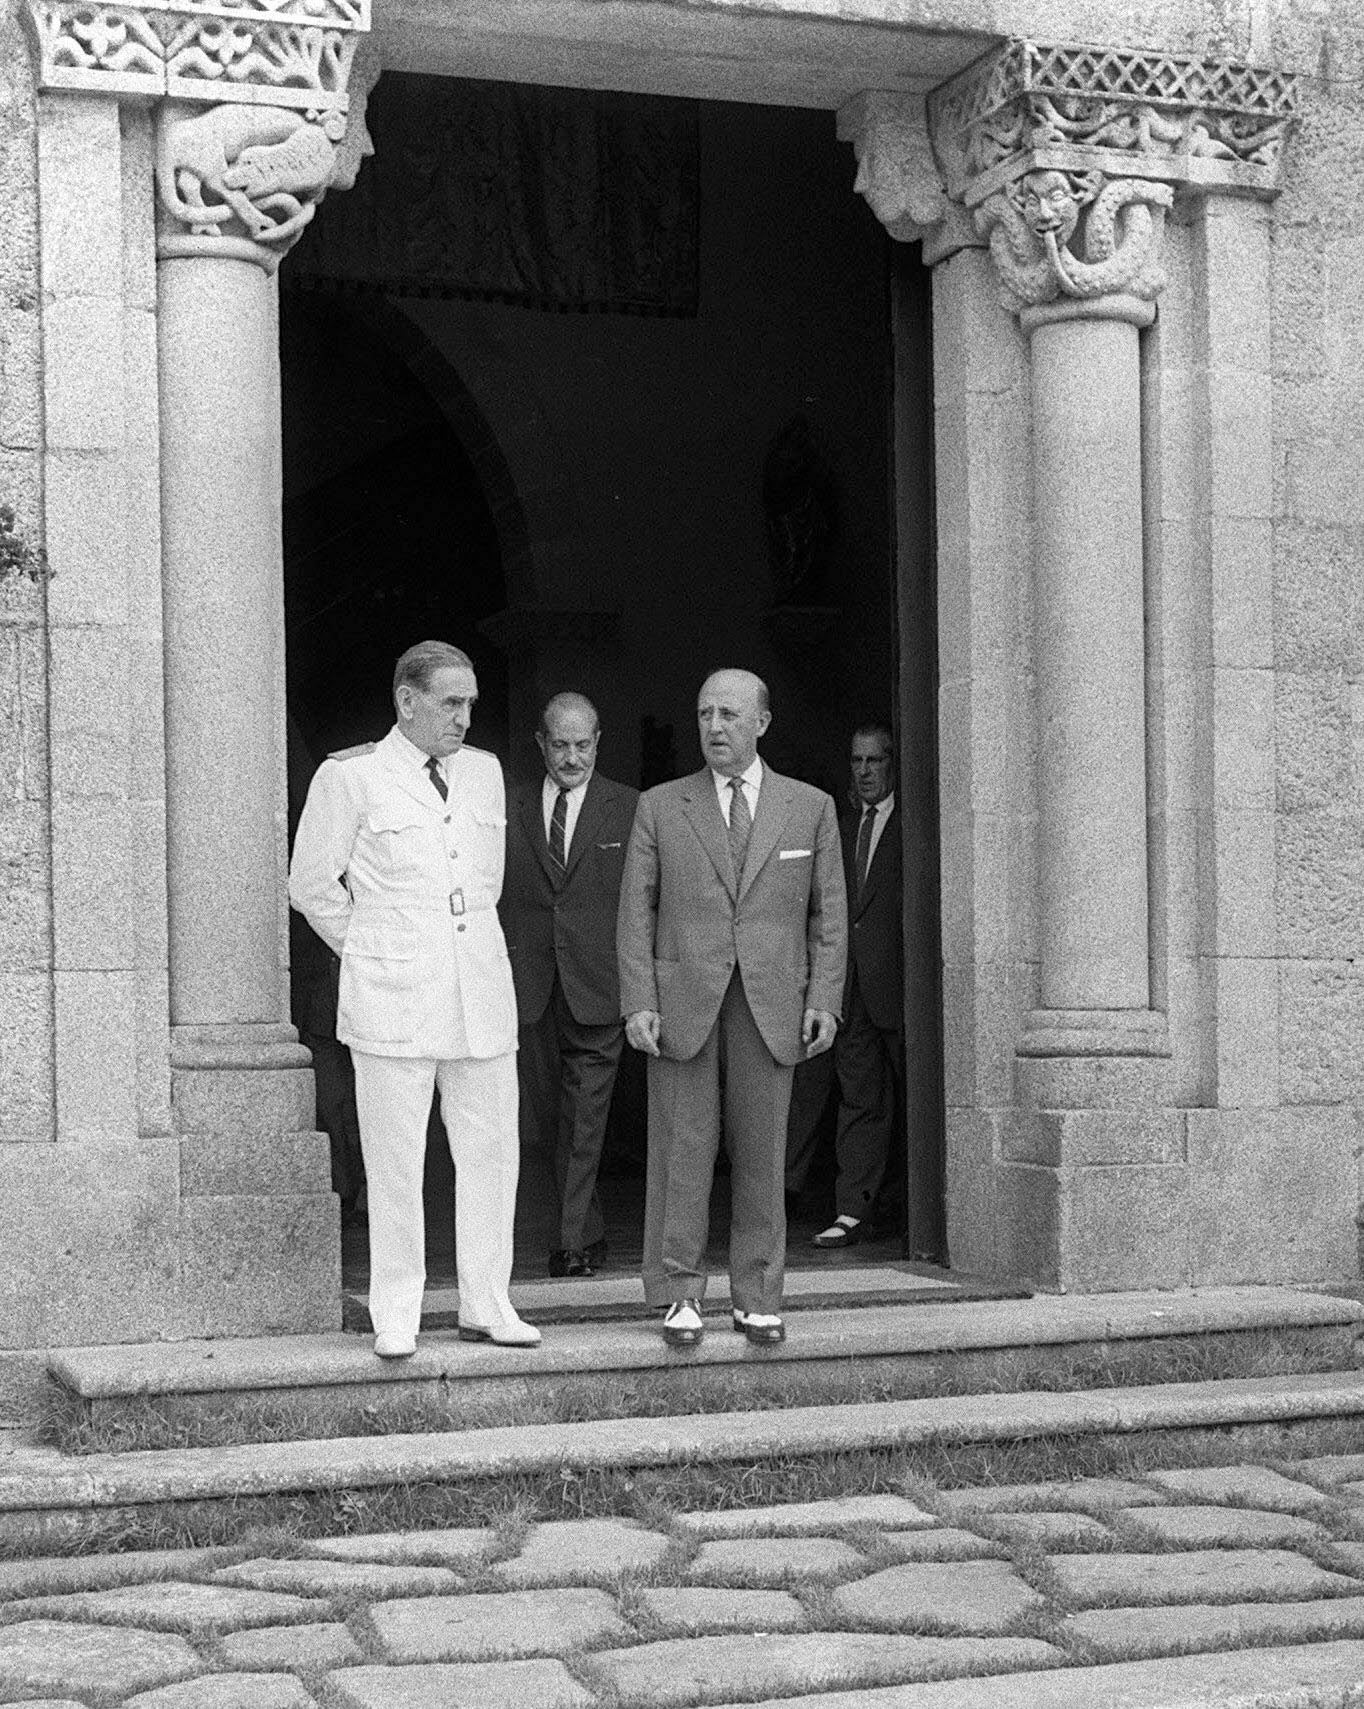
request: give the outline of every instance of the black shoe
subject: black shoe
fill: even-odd
[[[698,1345],[704,1332],[700,1301],[696,1299],[685,1299],[673,1302],[665,1311],[663,1325],[663,1336],[666,1343],[674,1347],[688,1347]]]
[[[548,1272],[551,1277],[573,1277],[584,1278],[593,1276],[595,1271],[587,1253],[578,1249],[559,1249],[552,1252],[549,1257]]]
[[[744,1334],[751,1344],[758,1346],[771,1346],[784,1342],[786,1333],[783,1320],[778,1316],[766,1316],[745,1313],[735,1309],[732,1315],[732,1325],[735,1332]]]

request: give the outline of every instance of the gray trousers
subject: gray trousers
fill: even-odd
[[[783,1189],[787,1123],[793,1068],[775,1061],[760,1034],[736,970],[714,1026],[698,1054],[684,1063],[661,1057],[648,1060],[648,1151],[643,1266],[646,1301],[652,1308],[705,1295],[710,1194],[723,1121],[731,1163],[731,1216],[729,1267],[733,1307],[747,1312],[776,1315],[782,1308],[786,1231]]]

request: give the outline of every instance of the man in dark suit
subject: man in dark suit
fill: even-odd
[[[698,724],[706,764],[698,774],[646,791],[636,814],[622,887],[618,933],[622,1008],[631,1045],[647,1054],[649,1115],[643,1282],[649,1305],[665,1309],[663,1332],[669,1346],[691,1346],[701,1339],[709,1201],[722,1119],[731,1158],[730,1276],[734,1328],[760,1346],[781,1341],[785,1247],[784,1172],[787,1117],[794,1064],[833,1045],[844,982],[847,931],[845,891],[834,803],[825,793],[764,768],[756,746],[771,721],[766,685],[749,671],[723,670],[709,676],[698,697]]]
[[[524,1181],[553,1196],[554,1232],[549,1261],[550,1275],[591,1276],[605,1249],[596,1180],[623,1037],[615,943],[615,929],[623,863],[639,792],[596,773],[600,726],[595,706],[579,693],[560,693],[545,705],[536,738],[546,769],[539,786],[514,792],[508,815],[506,873],[500,909],[515,984],[519,1021],[519,1068],[522,1154],[543,1164],[525,1170]]]
[[[847,1247],[860,1238],[887,1173],[894,1129],[897,1089],[904,1085],[903,1016],[902,875],[900,832],[894,789],[895,753],[892,731],[883,724],[861,725],[851,739],[852,792],[860,810],[843,827],[843,848],[849,903],[850,937],[843,1024],[833,1056],[840,1094],[835,1142],[837,1170],[834,1223],[814,1237],[814,1245],[826,1250]]]

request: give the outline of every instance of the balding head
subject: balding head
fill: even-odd
[[[600,726],[596,706],[582,694],[570,691],[557,694],[544,706],[535,736],[549,776],[559,788],[572,789],[586,783],[594,770]]]
[[[712,672],[703,684],[698,697],[698,723],[703,755],[713,770],[725,776],[739,776],[748,769],[756,755],[757,743],[770,723],[770,705],[767,687],[761,678],[746,669],[728,668]]]

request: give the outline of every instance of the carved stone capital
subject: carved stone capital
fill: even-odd
[[[988,197],[975,211],[976,227],[989,241],[1005,304],[1013,313],[1073,300],[1075,312],[1099,313],[1099,304],[1111,305],[1118,318],[1150,323],[1153,302],[1166,283],[1160,257],[1165,213],[1174,199],[1171,186],[1142,179],[1105,180],[1101,174],[1044,169],[1028,173]],[[1055,313],[1030,318],[1035,322],[1058,317]]]
[[[931,265],[963,247],[977,247],[981,243],[967,215],[948,198],[930,144],[923,96],[880,91],[861,92],[838,111],[838,138],[852,143],[859,167],[854,186],[895,241],[923,241],[926,259]]]
[[[1293,75],[1227,60],[1203,60],[1137,49],[1046,43],[1017,39],[991,51],[928,95],[928,121],[933,147],[949,196],[978,207],[1017,179],[1036,172],[1100,173],[1109,178],[1150,178],[1187,193],[1223,192],[1268,197],[1277,193],[1285,143],[1296,121],[1297,85]]]
[[[157,113],[156,179],[158,199],[157,250],[160,259],[207,255],[249,260],[272,273],[312,218],[327,190],[351,188],[362,160],[373,151],[365,121],[368,94],[379,68],[367,55],[356,61],[353,40],[346,65],[358,64],[345,111],[335,106],[309,110],[274,104],[224,103],[206,107],[175,101],[162,102]]]
[[[157,103],[158,254],[165,256],[212,253],[249,259],[272,271],[302,230],[326,189],[347,187],[369,142],[364,126],[364,94],[376,75],[353,77],[357,48],[370,28],[370,0],[145,0],[108,5],[88,0],[27,0],[25,18],[36,53],[38,87]]]

